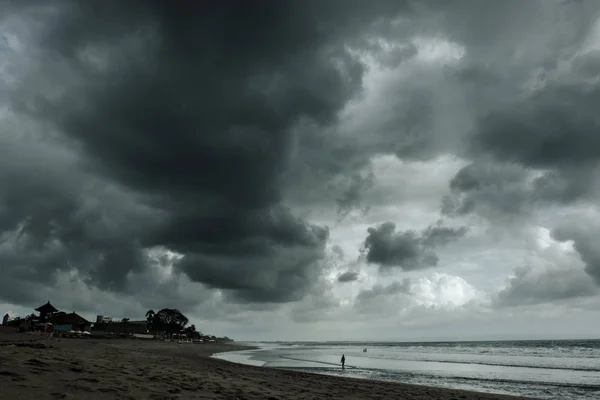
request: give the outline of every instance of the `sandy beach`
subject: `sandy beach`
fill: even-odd
[[[278,399],[388,399],[427,400],[434,399],[455,400],[516,399],[521,397],[514,397],[356,379],[349,379],[242,365],[210,358],[213,353],[237,350],[242,346],[226,344],[182,344],[167,342],[134,340],[64,339],[45,340],[39,337],[13,333],[0,327],[0,400],[33,399]]]

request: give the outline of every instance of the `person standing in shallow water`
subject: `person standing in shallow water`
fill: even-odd
[[[342,367],[342,369],[345,369],[345,355],[342,355],[341,361]]]

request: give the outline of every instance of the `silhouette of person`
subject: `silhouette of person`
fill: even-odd
[[[345,369],[345,355],[342,355],[341,361],[342,367],[342,369]]]

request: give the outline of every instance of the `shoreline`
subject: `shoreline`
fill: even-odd
[[[256,346],[244,345],[237,345],[241,349],[230,349],[213,354],[208,356],[211,360],[257,370],[261,370],[272,371],[289,375],[297,379],[300,378],[308,380],[312,380],[316,377],[325,377],[330,380],[345,382],[351,382],[354,388],[358,385],[373,386],[389,386],[394,389],[398,389],[405,394],[392,398],[401,400],[405,399],[408,400],[417,399],[421,400],[432,399],[493,400],[491,399],[504,400],[540,400],[540,399],[522,396],[507,395],[448,388],[437,387],[389,381],[331,375],[321,373],[300,371],[290,368],[275,368],[239,363],[234,361],[217,358],[214,355],[231,352],[260,349]],[[366,397],[357,397],[350,395],[340,394],[338,398],[364,399],[379,398],[375,395],[369,395],[368,392]],[[424,392],[427,397],[422,397]],[[334,394],[333,398],[337,398]]]
[[[112,339],[46,339],[22,337],[0,337],[0,398],[13,400],[44,399],[180,399],[238,399],[253,400],[330,399],[341,398],[353,400],[365,399],[434,400],[511,400],[527,398],[364,379],[349,378],[236,363],[212,357],[214,354],[253,349],[257,347],[233,344],[183,344],[150,340]]]

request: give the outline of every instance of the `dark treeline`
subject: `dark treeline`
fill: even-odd
[[[147,326],[149,331],[158,334],[168,335],[185,334],[187,338],[196,339],[210,340],[217,341],[233,341],[226,336],[222,338],[218,338],[213,335],[206,335],[196,329],[194,324],[189,325],[189,319],[177,309],[164,308],[157,312],[150,310],[146,313]]]
[[[209,341],[231,342],[233,340],[226,336],[220,338],[209,334],[205,334],[198,330],[194,324],[189,324],[189,320],[182,312],[177,309],[164,308],[157,312],[150,310],[146,314],[146,327],[145,331],[158,337],[163,337],[179,335],[185,335],[187,338],[196,340]],[[7,326],[20,327],[38,320],[38,318],[34,313],[25,317],[15,317],[2,322]],[[91,330],[102,330],[108,326],[114,326],[118,324],[122,326],[134,325],[129,318],[124,318],[117,322],[96,323]],[[50,316],[49,320],[54,321],[66,315],[66,313],[60,311]],[[122,331],[127,332],[127,328]]]

